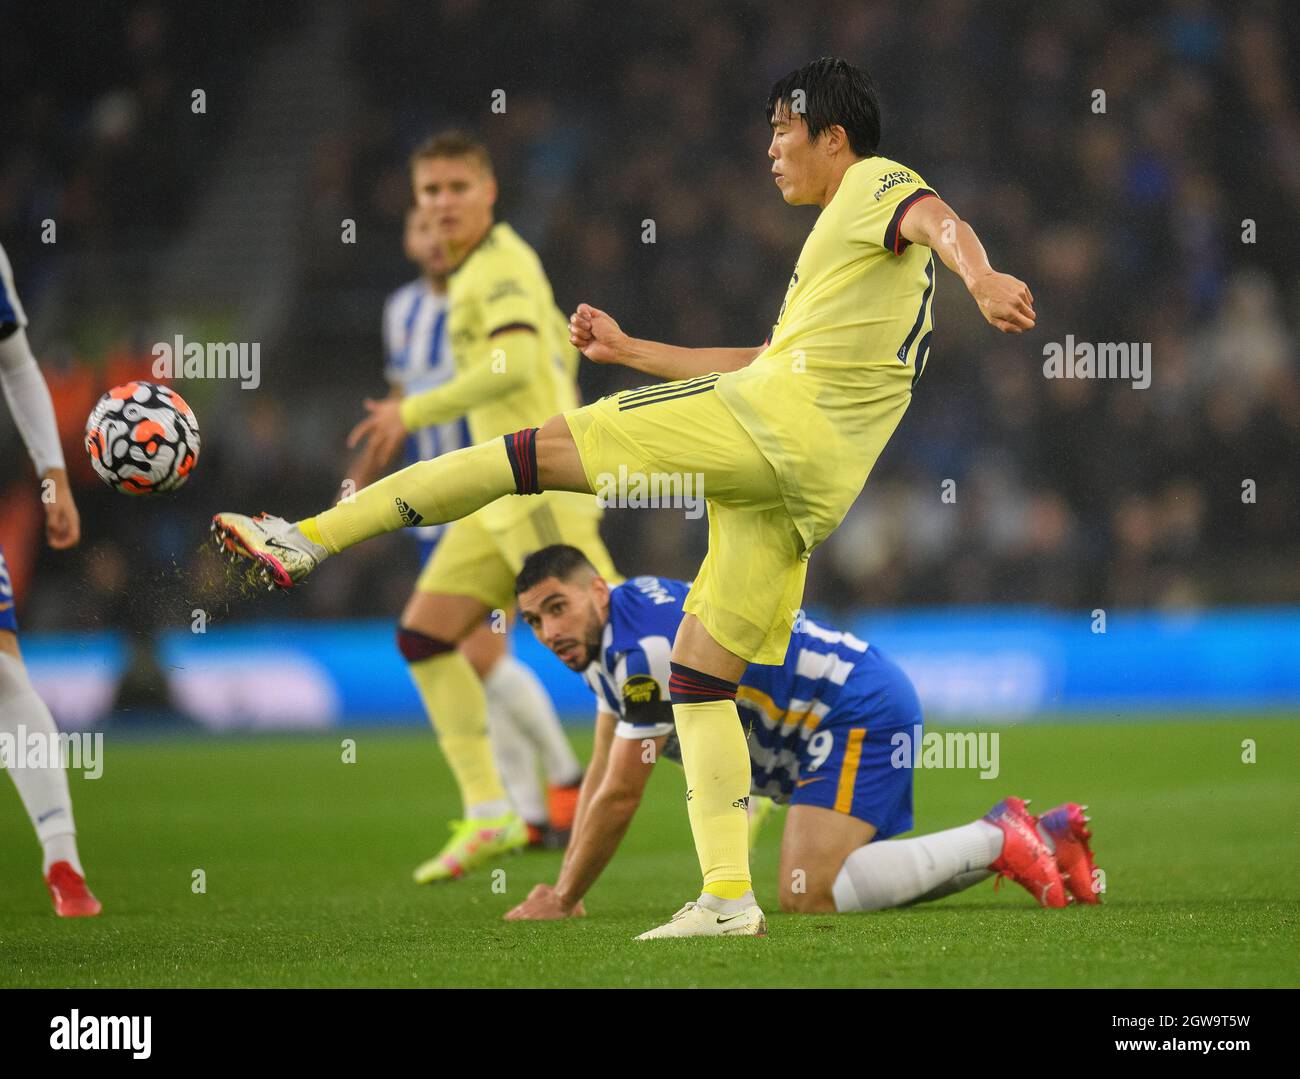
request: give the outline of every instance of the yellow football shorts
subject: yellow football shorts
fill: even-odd
[[[722,647],[750,662],[765,665],[782,664],[802,601],[807,563],[802,540],[786,508],[774,470],[742,426],[714,391],[717,374],[623,391],[564,414],[593,492],[617,494],[621,468],[629,483],[639,474],[650,489],[700,490],[685,483],[702,484],[709,521],[709,548],[684,605]]]
[[[514,583],[525,558],[534,551],[559,542],[579,548],[611,586],[622,582],[598,530],[603,513],[590,496],[567,492],[547,492],[527,498],[536,505],[510,529],[488,528],[483,519],[483,510],[450,524],[416,580],[417,592],[462,595],[479,599],[491,609],[513,610],[516,600]]]

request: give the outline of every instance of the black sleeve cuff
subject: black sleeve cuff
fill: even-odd
[[[487,334],[489,339],[504,333],[518,331],[527,331],[536,334],[537,330],[533,324],[523,321],[517,321],[498,326]]]
[[[932,197],[937,197],[937,193],[929,189],[921,188],[909,195],[898,204],[885,232],[883,246],[894,254],[901,254],[911,242],[901,235],[901,224],[911,206],[925,198]]]

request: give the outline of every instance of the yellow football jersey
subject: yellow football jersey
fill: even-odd
[[[931,338],[935,261],[929,248],[908,243],[899,232],[904,214],[919,200],[936,195],[913,170],[883,157],[869,157],[850,166],[830,203],[822,210],[801,251],[767,347],[747,368],[723,374],[715,384],[720,397],[750,434],[779,476],[786,505],[809,551],[828,536],[844,517],[910,401],[912,387],[924,366]]]
[[[499,221],[451,274],[448,287],[448,332],[458,375],[474,374],[470,382],[480,387],[501,375],[524,376],[510,392],[487,398],[478,389],[465,395],[458,411],[465,414],[473,443],[479,444],[528,427],[538,427],[555,414],[577,407],[578,354],[568,340],[567,319],[557,307],[548,278],[536,253],[508,224]],[[533,497],[506,496],[479,511],[477,516],[492,531],[512,529],[538,507],[538,498],[552,504],[557,515],[600,516],[600,508],[593,497],[565,492],[549,492]],[[537,347],[520,354],[519,342],[494,335],[518,326],[535,330]],[[448,400],[454,402],[456,380],[451,380]]]
[[[567,322],[555,303],[551,286],[535,251],[507,224],[499,221],[450,276],[448,289],[450,341],[458,373],[486,366],[511,364],[512,356],[493,335],[512,327],[529,327],[537,333],[542,355],[531,372],[531,377],[514,391],[470,407],[467,416],[472,442],[479,443],[531,426],[539,426],[554,414],[576,406],[577,353],[568,341]]]

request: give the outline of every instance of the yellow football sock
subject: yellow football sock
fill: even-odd
[[[517,489],[504,439],[498,438],[414,464],[359,490],[354,496],[311,518],[296,522],[308,537],[334,553],[380,534],[411,526],[438,524],[460,519],[504,495],[516,493]]]
[[[752,883],[749,879],[742,881],[714,881],[705,885],[701,890],[722,899],[732,900],[739,899],[752,890]]]
[[[297,522],[297,526],[311,542],[324,546],[324,541],[314,516]],[[330,553],[337,553],[336,550]]]
[[[704,882],[704,891],[724,899],[738,899],[752,888],[749,866],[747,799],[752,781],[747,742],[734,700],[726,699],[672,706],[688,788],[688,812]]]
[[[455,650],[408,664],[409,669],[439,740],[441,748],[457,781],[465,808],[506,799],[488,738],[486,697],[481,682],[471,665],[459,651]]]

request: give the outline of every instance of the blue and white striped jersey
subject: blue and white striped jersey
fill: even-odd
[[[12,268],[2,245],[0,245],[0,324],[13,323],[20,327],[27,327],[27,318],[15,288]]]
[[[792,635],[784,663],[778,666],[751,665],[741,680],[735,702],[747,729],[753,775],[752,792],[785,801],[800,775],[800,764],[810,759],[808,743],[815,731],[840,723],[865,724],[875,729],[908,728],[920,721],[915,692],[903,671],[874,647],[850,633],[829,629],[805,617]],[[628,720],[628,704],[669,701],[670,655],[689,585],[673,579],[639,576],[611,589],[609,616],[599,657],[583,674],[601,709],[617,715],[616,736],[640,739],[672,734],[671,723],[637,724]]]
[[[11,324],[26,328],[27,320],[14,284],[12,268],[4,248],[0,244],[0,325]],[[0,630],[17,631],[13,587],[2,549],[0,549]]]
[[[455,374],[456,369],[447,331],[448,309],[447,297],[436,293],[422,277],[394,291],[385,302],[382,325],[385,354],[385,377],[405,395],[421,392],[446,382]],[[470,445],[467,421],[462,418],[424,428],[410,434],[407,446],[408,463],[431,458]],[[414,530],[421,540],[431,540],[440,535],[445,526],[437,525]]]
[[[16,619],[14,597],[12,583],[2,549],[0,547],[0,630],[6,630],[16,633],[18,628]]]
[[[625,716],[627,703],[669,702],[670,655],[677,628],[683,616],[682,603],[689,588],[687,583],[665,578],[638,576],[611,589],[609,617],[604,629],[599,657],[584,672],[583,677],[597,698],[599,708],[619,716],[616,733],[625,738],[658,737],[672,732],[670,723],[648,726],[630,724]]]

